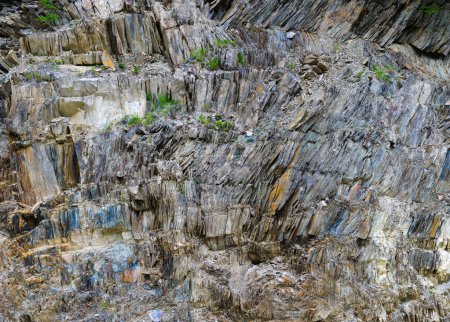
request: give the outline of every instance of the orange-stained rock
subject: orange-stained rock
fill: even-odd
[[[116,69],[116,65],[113,59],[109,53],[105,50],[103,50],[101,58],[102,62],[103,65],[115,71]]]

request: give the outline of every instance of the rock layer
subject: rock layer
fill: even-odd
[[[0,142],[0,321],[173,321],[287,320],[294,321],[445,321],[450,318],[449,293],[450,170],[449,5],[443,1],[431,4],[424,1],[192,1],[69,1],[54,2],[59,19],[56,26],[45,28],[37,20],[43,9],[33,1],[2,5],[1,37],[9,37],[1,42]]]

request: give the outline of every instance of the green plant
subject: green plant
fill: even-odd
[[[339,43],[335,42],[335,44],[334,42],[332,46],[332,50],[335,54],[336,53],[339,51],[340,47]]]
[[[202,182],[201,178],[197,176],[197,178],[196,176],[193,180],[196,185],[200,185]]]
[[[155,121],[156,121],[157,117],[158,116],[154,113],[146,113],[144,116],[143,121],[142,123],[146,126],[148,126]]]
[[[204,62],[206,58],[206,49],[202,48],[199,48],[195,50],[191,53],[191,58],[195,59],[198,62]]]
[[[290,62],[286,64],[286,68],[291,71],[295,71],[296,70],[296,66],[295,63],[291,62]]]
[[[178,103],[177,101],[170,98],[169,95],[158,94],[158,100],[160,107],[160,108],[164,109],[169,107],[178,105]]]
[[[60,65],[64,63],[65,62],[61,59],[47,59],[46,62],[51,64],[54,65]]]
[[[203,103],[202,110],[205,112],[210,112],[211,110],[211,104],[212,103],[208,102],[204,104]]]
[[[213,57],[208,61],[206,65],[207,65],[208,69],[212,70],[210,71],[214,71],[218,69],[219,69],[221,63],[220,58],[216,57]]]
[[[56,10],[57,8],[53,3],[51,0],[39,0],[39,4],[47,10],[52,11]]]
[[[101,308],[102,310],[106,310],[108,307],[108,303],[106,302],[102,302],[101,304]]]
[[[362,70],[356,74],[356,77],[360,79],[360,77],[361,79],[364,74],[365,73],[364,70]]]
[[[39,16],[38,19],[41,22],[49,26],[55,25],[59,19],[59,17],[56,13],[57,7],[55,6],[51,0],[39,0],[39,4],[45,9],[45,15]]]
[[[95,68],[97,67],[91,67],[90,71],[95,75],[97,76],[101,73]]]
[[[179,193],[183,195],[184,197],[186,194],[186,188],[184,182],[182,183],[178,186],[178,189]]]
[[[120,63],[119,62],[118,67],[123,70],[126,69],[126,64],[124,63]]]
[[[49,26],[52,26],[56,24],[59,19],[59,16],[55,13],[48,13],[48,14],[41,16],[38,17],[38,20],[43,23]]]
[[[141,125],[143,121],[144,120],[137,115],[129,115],[126,121],[128,126]]]
[[[140,65],[136,65],[136,64],[132,66],[132,72],[135,74],[139,74],[141,70],[141,66]]]
[[[111,132],[112,128],[112,127],[114,123],[113,121],[109,121],[103,128],[101,131],[101,133],[104,133]]]
[[[216,120],[215,122],[215,126],[217,130],[222,131],[228,131],[232,129],[234,125],[233,123],[226,121],[220,120]]]
[[[149,92],[147,93],[146,94],[146,101],[148,102],[152,102],[153,98],[153,95]]]
[[[243,53],[239,51],[237,55],[237,59],[239,64],[241,65],[245,65],[247,64],[246,61],[245,57]]]
[[[223,38],[225,39],[216,39],[214,43],[215,46],[220,48],[225,47],[231,44],[234,46],[236,43],[236,41],[231,41],[227,39]]]
[[[386,70],[382,68],[378,65],[378,64],[374,66],[372,70],[375,76],[378,80],[382,80],[386,82],[391,82],[391,78],[389,74]]]
[[[420,11],[426,15],[431,15],[439,13],[442,9],[440,6],[434,3],[432,4],[423,6]]]
[[[394,66],[390,64],[388,64],[383,67],[389,72],[397,72],[399,71],[398,67]]]
[[[200,115],[198,119],[199,119],[200,123],[206,126],[210,124],[212,121],[211,117],[203,116],[205,115]]]
[[[25,78],[25,79],[30,80],[33,78],[33,73],[31,72],[24,72],[23,75]]]
[[[160,94],[158,95],[156,100],[154,100],[152,94],[148,93],[146,97],[148,103],[151,111],[156,115],[161,115],[168,116],[174,113],[179,109],[179,105],[178,101],[172,99],[166,94],[167,95]]]

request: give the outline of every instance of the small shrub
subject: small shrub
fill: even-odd
[[[432,4],[423,6],[420,11],[426,15],[431,15],[439,13],[442,9],[440,6],[434,3]]]
[[[147,93],[146,94],[146,101],[148,102],[152,102],[153,98],[153,95],[149,92]]]
[[[202,115],[200,115],[198,119],[199,119],[200,123],[206,126],[208,126],[212,121],[213,120],[209,117]]]
[[[97,67],[91,67],[90,72],[91,70],[91,74],[92,73],[96,76],[97,76],[101,73],[95,68]]]
[[[112,129],[113,122],[111,121],[109,121],[105,126],[102,131],[104,133],[110,132]]]
[[[135,74],[139,74],[141,70],[141,66],[137,65],[133,65],[132,68],[132,72]]]
[[[126,64],[124,63],[120,63],[119,62],[118,67],[123,70],[126,69]]]
[[[56,24],[59,19],[59,16],[55,13],[48,13],[48,14],[41,16],[38,17],[38,20],[43,23],[49,26],[57,25]]]
[[[212,71],[216,71],[215,70],[219,69],[221,61],[220,62],[220,58],[216,57],[212,57],[207,63],[207,67]]]
[[[233,43],[231,42],[233,41],[231,41],[227,39],[216,39],[214,43],[215,46],[219,48],[225,47]],[[234,44],[236,43],[234,40]]]
[[[291,71],[295,71],[296,70],[296,66],[295,63],[291,62],[290,62],[286,64],[286,68]]]
[[[45,9],[49,11],[55,11],[57,8],[53,3],[51,0],[39,0],[39,4]]]
[[[233,123],[221,120],[216,120],[215,122],[215,126],[217,130],[222,131],[228,131],[232,129],[234,125],[233,124]]]
[[[157,120],[157,115],[154,113],[146,113],[144,116],[143,121],[142,123],[146,126],[148,126],[152,123]]]
[[[365,73],[364,70],[362,70],[356,74],[356,77],[360,79],[360,77],[361,79],[364,74]]]
[[[143,121],[144,120],[137,115],[130,115],[132,116],[128,116],[127,120],[127,124],[128,126],[141,125]]]
[[[179,108],[179,103],[175,100],[171,99],[168,95],[163,95],[161,94],[157,96],[156,102],[153,102],[153,96],[149,93],[146,98],[147,98],[147,102],[150,104],[150,108],[155,114],[156,115],[162,115],[167,116],[171,115],[176,112]]]
[[[23,75],[25,78],[25,79],[30,80],[33,78],[33,73],[31,72],[24,72]]]
[[[161,94],[159,95],[158,96],[158,101],[160,105],[161,108],[166,108],[170,106],[178,105],[178,102],[172,99],[166,94],[166,95]]]
[[[59,20],[59,16],[56,13],[57,7],[53,3],[51,0],[39,0],[39,4],[45,9],[45,15],[39,16],[38,19],[41,22],[47,25],[47,26],[51,26],[56,25],[57,21]]]
[[[47,59],[46,62],[51,64],[54,65],[59,65],[64,64],[64,61],[61,59]]]
[[[389,74],[386,70],[382,68],[378,65],[378,64],[374,66],[372,70],[375,76],[378,80],[382,80],[386,82],[391,82],[391,78]]]
[[[207,102],[209,103],[206,103],[202,106],[202,110],[205,112],[210,112],[211,110],[211,103]]]
[[[246,62],[245,57],[243,53],[239,51],[237,55],[238,64],[242,65],[246,65]]]
[[[185,184],[183,181],[178,187],[178,189],[179,193],[183,195],[184,196],[186,196],[186,189]]]
[[[191,53],[191,58],[195,59],[196,61],[201,63],[205,61],[206,57],[206,49],[203,48],[199,48],[195,50]]]
[[[390,64],[388,64],[383,67],[389,72],[397,72],[399,71],[398,67],[394,66]]]
[[[335,42],[335,44],[334,42],[332,46],[332,50],[335,54],[336,53],[339,51],[340,47],[339,43]]]

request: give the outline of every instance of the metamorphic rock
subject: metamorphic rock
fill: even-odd
[[[0,4],[0,321],[308,321],[385,322],[450,321],[450,1],[441,0],[2,0]]]

